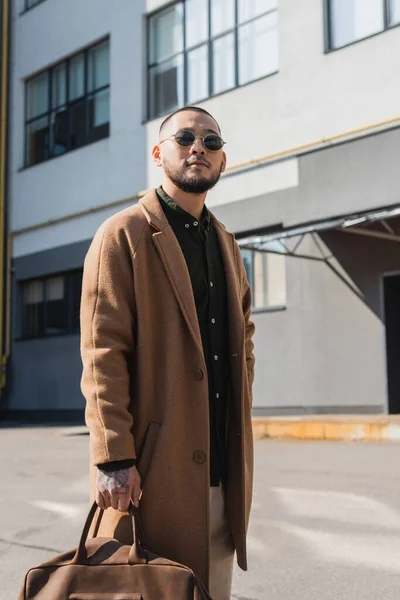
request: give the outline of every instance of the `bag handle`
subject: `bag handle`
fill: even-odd
[[[141,540],[144,540],[143,531],[138,513],[138,509],[134,505],[132,500],[128,509],[132,519],[133,537],[133,543],[130,550],[128,558],[128,564],[132,565],[135,564],[148,564],[148,557],[146,549],[144,545]]]
[[[212,599],[204,585],[202,581],[198,578],[197,579],[197,584],[203,595],[205,600],[212,600]]]
[[[142,538],[142,529],[139,520],[137,510],[131,502],[129,512],[131,516],[133,535],[133,543],[130,550],[128,560],[128,564],[146,564],[148,561],[147,553],[140,541],[139,532],[140,532]],[[87,564],[88,557],[87,556],[86,543],[90,529],[98,507],[97,503],[95,501],[91,507],[84,526],[81,536],[80,541],[75,554],[70,564],[76,564],[83,565]],[[99,508],[99,515],[95,529],[96,531],[104,512],[104,510]]]

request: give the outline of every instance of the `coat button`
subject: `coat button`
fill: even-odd
[[[201,464],[205,462],[206,458],[206,456],[204,452],[200,451],[195,451],[193,455],[193,457],[196,463]]]
[[[199,381],[203,379],[204,377],[203,371],[201,369],[197,369],[194,374],[194,378]]]

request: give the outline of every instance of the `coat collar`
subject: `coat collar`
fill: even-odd
[[[144,197],[139,200],[139,203],[141,207],[143,212],[149,223],[153,228],[159,231],[163,231],[169,227],[169,223],[161,206],[158,198],[156,193],[156,189],[153,189],[146,193]]]

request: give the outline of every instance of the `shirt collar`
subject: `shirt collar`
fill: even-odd
[[[183,209],[163,190],[162,185],[157,190],[157,194],[162,203],[163,208],[167,211],[170,216],[180,223],[187,229],[200,227],[208,229],[210,226],[210,214],[206,206],[204,206],[200,220],[200,222],[192,215]]]

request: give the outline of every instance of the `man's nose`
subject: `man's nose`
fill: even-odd
[[[199,153],[204,155],[205,154],[205,150],[202,139],[200,138],[196,138],[192,145],[190,149],[190,153],[195,155]]]

